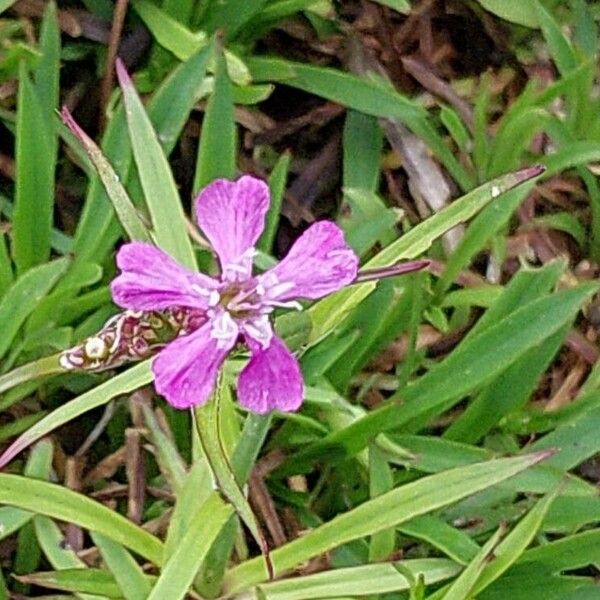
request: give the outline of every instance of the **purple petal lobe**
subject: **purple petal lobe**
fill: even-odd
[[[295,411],[301,406],[304,394],[302,376],[298,362],[286,347],[282,340],[274,336],[268,348],[264,349],[259,345],[248,340],[252,351],[252,356],[249,362],[240,374],[238,381],[238,400],[241,405],[253,412],[261,414],[267,413],[273,410],[290,411]]]
[[[195,205],[198,225],[210,242],[219,257],[221,268],[226,278],[235,278],[236,271],[247,277],[251,272],[254,246],[263,230],[265,217],[269,204],[269,189],[265,182],[251,176],[244,176],[233,182],[222,179],[216,180],[201,191]]]
[[[212,292],[218,286],[218,282],[204,275],[192,272],[180,265],[164,252],[150,244],[141,242],[133,242],[122,246],[117,255],[117,265],[121,270],[121,274],[112,281],[111,289],[114,302],[124,308],[138,310],[155,310],[176,307],[186,307],[204,309],[209,306]]]
[[[208,322],[192,334],[180,337],[166,346],[153,361],[152,368],[155,378],[154,384],[157,392],[166,398],[169,403],[176,408],[183,409],[196,405],[204,404],[209,398],[214,388],[218,371],[235,341],[230,345],[225,347],[211,336],[212,323]]]
[[[334,223],[329,221],[320,221],[308,228],[294,244],[287,255],[282,261],[259,278],[266,291],[266,299],[274,299],[284,301],[298,298],[317,299],[333,292],[354,281],[357,275],[358,259],[352,249],[345,243],[342,230]]]

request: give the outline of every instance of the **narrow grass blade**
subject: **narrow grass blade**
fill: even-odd
[[[448,505],[507,479],[547,458],[552,453],[546,452],[510,458],[499,459],[443,472],[397,488],[338,516],[303,536],[273,551],[271,556],[276,575],[280,574],[309,559],[350,541],[388,529],[417,516],[425,514]],[[263,581],[266,575],[262,559],[258,558],[243,563],[231,570],[225,580],[225,593],[232,594],[246,589]]]
[[[196,262],[191,243],[187,234],[185,217],[173,175],[159,141],[141,101],[125,68],[121,62],[117,61],[116,66],[117,74],[122,89],[130,140],[145,198],[152,219],[153,231],[156,242],[162,249],[182,264],[195,270]]]
[[[389,84],[375,78],[361,78],[344,72],[338,69],[320,67],[279,59],[253,57],[247,60],[254,81],[277,81],[283,84],[301,89],[333,101],[363,113],[384,118],[397,118],[409,127],[413,133],[420,137],[440,160],[464,191],[471,189],[475,184],[469,173],[465,170],[445,143],[442,137],[432,125],[426,112],[418,105],[399,93]]]
[[[193,188],[195,193],[216,178],[223,178],[232,179],[235,175],[235,162],[237,146],[237,138],[231,85],[224,56],[221,50],[213,44],[215,51],[215,60],[216,66],[213,92],[208,102],[202,126]]]
[[[78,554],[66,544],[64,535],[56,523],[49,518],[41,515],[36,515],[33,520],[34,527],[36,535],[41,548],[49,563],[56,569],[71,569],[86,570],[86,564],[76,555]],[[82,593],[78,596],[82,600],[103,600],[102,596]]]
[[[209,598],[216,597],[221,590],[223,576],[234,546],[236,536],[239,529],[237,519],[232,515],[220,533],[203,563],[196,579],[196,589],[204,596]],[[245,484],[249,477],[252,467],[255,463],[260,450],[268,433],[272,419],[272,415],[260,415],[253,413],[249,413],[244,424],[242,433],[232,457],[232,466],[237,481],[241,484]]]
[[[464,341],[451,355],[420,378],[395,395],[386,405],[369,413],[349,426],[333,433],[292,457],[279,472],[289,474],[303,470],[326,451],[341,458],[352,456],[364,448],[370,439],[379,433],[410,424],[409,430],[417,430],[435,414],[439,414],[450,407],[462,397],[499,374],[526,352],[535,347],[573,319],[586,299],[597,290],[596,284],[585,284],[577,288],[559,292],[531,302],[517,310],[478,335]],[[545,316],[544,320],[539,319],[540,313]],[[397,404],[401,397],[403,404]]]
[[[365,269],[389,266],[397,262],[415,258],[427,250],[435,240],[454,226],[471,218],[490,202],[505,192],[543,173],[543,167],[535,166],[511,173],[486,183],[454,202],[446,208],[417,226],[383,250],[365,265]],[[313,322],[311,337],[312,343],[321,338],[342,321],[347,314],[375,288],[375,283],[369,282],[342,290],[318,302],[308,311]]]
[[[396,567],[401,565],[403,571],[411,574],[414,581],[422,576],[426,586],[446,580],[455,575],[460,566],[446,559],[432,558],[434,559],[413,559],[398,561],[398,563],[386,563],[328,570],[320,573],[286,579],[260,585],[252,596],[252,600],[258,600],[262,597],[268,600],[304,600],[324,598],[338,598],[362,596],[369,597],[376,594],[386,594],[409,590],[412,582]]]
[[[91,536],[94,543],[98,548],[104,561],[114,576],[120,592],[125,600],[145,600],[149,595],[151,588],[151,583],[138,564],[129,553],[122,546],[103,534],[95,532],[91,532]]]
[[[222,440],[222,433],[220,419],[224,396],[231,394],[228,383],[222,374],[219,379],[212,399],[204,405],[195,409],[195,424],[205,457],[209,464],[220,491],[231,503],[242,520],[248,528],[264,555],[268,570],[272,573],[272,566],[270,562],[268,545],[250,505],[239,484],[225,450]]]
[[[562,31],[560,27],[550,14],[541,4],[538,0],[534,0],[533,4],[536,10],[539,24],[552,57],[561,75],[567,74],[577,67],[577,59],[570,43]]]
[[[159,44],[170,51],[178,58],[184,60],[209,43],[208,37],[204,31],[192,32],[179,21],[151,2],[146,0],[132,0],[133,7]]]
[[[67,259],[63,258],[31,269],[21,276],[17,280],[7,292],[0,302],[0,330],[3,334],[0,338],[0,357],[4,356],[9,349],[20,328],[28,317],[50,291],[65,271],[69,263]]]
[[[39,60],[36,64],[33,73],[35,85],[42,108],[49,125],[54,123],[54,113],[58,106],[59,100],[59,92],[61,40],[56,5],[54,1],[49,1],[46,6],[41,25],[39,44],[39,48],[41,55]],[[57,140],[54,132],[52,147],[45,150],[56,160]]]
[[[203,85],[210,48],[203,48],[174,70],[158,88],[147,105],[148,115],[157,133],[165,154],[170,154],[188,118],[193,105],[203,92]],[[111,250],[120,235],[120,229],[116,225],[114,212],[98,179],[94,179],[91,183],[75,236],[73,249],[78,263],[94,259],[101,262]],[[124,112],[118,108],[109,123],[101,144],[102,151],[114,167],[123,182],[129,181],[132,158]],[[79,281],[73,268],[70,284]],[[131,198],[137,202],[139,198]]]
[[[442,590],[427,599],[432,600],[436,598],[440,600],[466,600],[471,598],[473,588],[488,562],[493,558],[495,549],[506,532],[506,526],[501,526],[489,539],[474,558],[447,590]]]
[[[61,406],[53,411],[23,434],[8,447],[0,457],[0,468],[4,467],[17,455],[31,444],[57,428],[94,408],[106,404],[115,396],[133,391],[152,381],[152,375],[149,360],[135,366]]]
[[[473,596],[479,594],[506,571],[513,564],[520,558],[537,534],[557,494],[558,490],[538,502],[534,508],[519,522],[513,530],[495,549],[492,558],[486,566],[473,589]]]
[[[48,122],[45,117],[46,113],[36,90],[29,77],[23,62],[20,69],[17,111],[16,146],[16,180],[12,238],[12,250],[18,273],[22,274],[30,268],[49,259],[51,246],[50,241],[53,219],[55,158],[47,151],[56,144],[53,140],[52,121]]]
[[[0,473],[0,503],[7,504],[60,520],[72,523],[93,531],[97,531],[129,548],[155,564],[160,565],[162,556],[162,543],[155,537],[122,516],[101,504],[73,491],[55,484],[16,475]]]
[[[371,444],[369,448],[369,490],[371,498],[374,498],[393,489],[394,483],[392,470],[382,451],[375,444]],[[394,527],[371,536],[369,547],[369,562],[379,562],[387,559],[393,554],[396,533]]]
[[[222,500],[218,494],[212,494],[209,500],[203,503],[189,523],[186,531],[172,555],[164,565],[160,575],[147,600],[181,600],[186,597],[187,592],[201,564],[222,528],[233,514],[233,508]]]
[[[109,572],[97,569],[77,569],[76,568],[52,571],[44,571],[16,577],[18,581],[48,589],[75,593],[80,599],[83,594],[95,593],[101,595],[94,598],[122,600],[123,598],[118,585]],[[43,596],[48,600],[57,600],[73,597],[60,595],[61,596]]]
[[[6,234],[2,232],[0,235],[0,300],[5,293],[14,281],[14,276],[12,262],[9,254]]]
[[[42,557],[42,553],[34,525],[35,517],[18,531],[17,544],[13,564],[14,572],[18,574],[27,574],[37,570]],[[53,452],[53,444],[48,440],[42,440],[32,448],[24,469],[24,476],[32,481],[36,479],[49,479]],[[17,590],[28,594],[29,588],[18,585]]]
[[[61,114],[63,121],[80,141],[93,164],[120,221],[130,240],[151,241],[150,233],[138,214],[119,178],[112,166],[92,139],[80,128],[67,108],[63,107]]]
[[[266,218],[264,230],[257,244],[257,248],[264,252],[271,253],[281,214],[281,208],[283,201],[289,166],[291,158],[290,154],[286,152],[281,155],[277,161],[269,178],[269,184],[271,201]]]

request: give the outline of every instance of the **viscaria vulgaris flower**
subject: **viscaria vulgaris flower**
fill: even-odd
[[[299,300],[314,300],[331,293],[354,281],[357,275],[358,258],[345,242],[340,228],[332,221],[315,222],[299,237],[283,260],[261,275],[253,272],[255,246],[262,232],[270,200],[268,186],[262,181],[248,175],[235,181],[216,180],[201,191],[195,202],[196,222],[218,256],[220,275],[216,278],[188,270],[164,252],[148,243],[135,242],[122,245],[117,256],[117,264],[122,273],[111,283],[114,302],[125,309],[141,311],[158,311],[166,309],[192,309],[197,316],[197,329],[187,331],[167,344],[154,359],[152,366],[155,388],[171,405],[182,409],[205,403],[210,397],[220,368],[230,352],[240,343],[246,344],[251,354],[250,359],[239,375],[237,393],[239,403],[251,411],[262,414],[274,410],[293,411],[299,408],[303,399],[303,381],[298,361],[274,332],[270,314],[277,308],[300,308]]]

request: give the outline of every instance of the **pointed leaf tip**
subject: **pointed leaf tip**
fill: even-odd
[[[86,140],[90,139],[81,128],[76,121],[67,106],[63,106],[60,112],[60,116],[63,122],[70,130],[76,137],[85,143]]]
[[[553,456],[559,452],[561,448],[554,447],[549,448],[545,449],[532,453],[530,456],[535,459],[535,463],[543,461]]]
[[[519,184],[520,183],[529,180],[535,177],[540,175],[546,171],[546,166],[539,164],[524,168],[513,173]]]
[[[115,69],[119,83],[120,87],[123,88],[127,86],[131,86],[132,82],[128,72],[122,60],[118,56],[115,60]]]

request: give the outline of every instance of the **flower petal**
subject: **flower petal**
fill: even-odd
[[[265,299],[284,301],[298,298],[317,299],[335,291],[350,283],[356,278],[358,266],[358,258],[350,247],[345,243],[342,230],[332,221],[320,221],[308,228],[294,244],[285,258],[277,265],[258,278],[265,289]]]
[[[216,180],[201,191],[195,205],[198,226],[204,233],[217,253],[224,276],[235,278],[236,271],[247,277],[251,272],[254,247],[264,228],[264,220],[270,201],[268,185],[263,181],[251,176],[244,176],[233,182],[223,179]]]
[[[150,244],[141,242],[133,242],[122,246],[117,255],[117,265],[123,272],[111,282],[111,289],[114,302],[124,308],[138,310],[156,310],[175,307],[185,307],[205,309],[210,305],[211,292],[220,284],[209,277],[188,270],[179,264],[163,251]]]
[[[297,360],[289,351],[281,339],[274,336],[268,348],[264,349],[258,344],[248,341],[252,351],[252,355],[249,362],[240,374],[238,381],[238,400],[241,405],[253,412],[261,414],[267,413],[275,409],[283,411],[296,411],[302,403],[304,394],[302,374]]]
[[[166,398],[169,403],[176,408],[183,409],[196,405],[204,404],[209,398],[214,388],[218,372],[235,341],[228,346],[222,347],[211,335],[212,324],[208,322],[192,334],[179,337],[165,347],[153,361],[152,368],[155,378],[154,384],[157,392]]]

